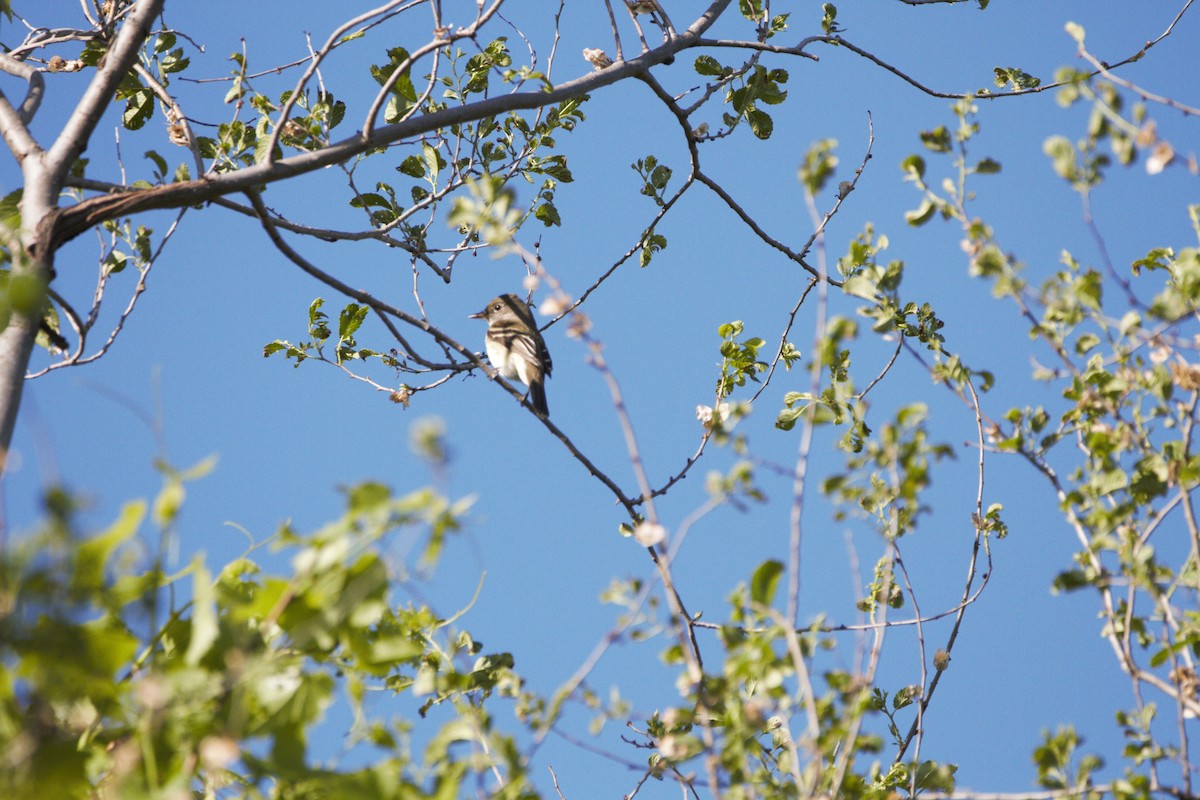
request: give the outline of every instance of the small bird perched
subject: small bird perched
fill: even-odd
[[[534,409],[542,416],[548,417],[548,408],[543,381],[552,373],[552,360],[528,304],[515,294],[505,294],[491,300],[483,311],[468,316],[474,319],[484,319],[489,323],[485,341],[486,351],[492,364],[503,377],[520,381],[529,387],[528,396]]]

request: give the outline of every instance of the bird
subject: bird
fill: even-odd
[[[485,341],[486,352],[492,364],[503,378],[519,380],[528,387],[527,397],[537,413],[548,419],[549,414],[544,385],[545,379],[552,373],[552,360],[529,305],[518,296],[510,293],[499,296],[490,301],[484,309],[468,318],[487,320],[488,326]]]

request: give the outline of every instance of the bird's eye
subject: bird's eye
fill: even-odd
[[[498,311],[501,310],[501,304],[496,304],[493,308],[494,311]]]

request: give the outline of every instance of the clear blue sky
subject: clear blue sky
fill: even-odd
[[[370,477],[407,492],[431,480],[407,446],[410,427],[429,416],[443,420],[453,456],[446,490],[477,497],[469,525],[420,595],[446,616],[467,604],[485,570],[483,595],[461,623],[491,650],[509,650],[532,687],[548,695],[575,670],[616,618],[596,597],[613,578],[653,573],[645,551],[615,533],[622,516],[605,491],[535,419],[479,374],[421,395],[407,411],[326,366],[262,359],[262,345],[277,338],[304,339],[307,305],[319,295],[335,310],[343,300],[292,267],[249,220],[219,208],[190,211],[149,277],[149,289],[110,353],[93,366],[58,371],[28,384],[3,501],[8,524],[18,531],[35,520],[40,489],[59,480],[88,499],[87,521],[102,527],[126,498],[153,495],[160,483],[151,462],[161,455],[183,468],[215,452],[218,468],[190,488],[177,539],[176,565],[201,550],[217,566],[244,550],[244,534],[264,540],[284,521],[308,530],[340,513],[339,488]],[[1046,391],[1027,380],[1033,350],[1011,308],[993,302],[986,285],[968,279],[957,228],[937,223],[913,232],[901,215],[918,203],[897,165],[920,147],[918,131],[953,122],[948,101],[931,98],[845,50],[816,47],[820,60],[771,59],[790,71],[788,102],[774,109],[776,134],[765,144],[743,132],[703,151],[704,164],[774,236],[797,245],[811,232],[795,172],[805,150],[816,139],[836,138],[843,180],[863,157],[869,111],[875,126],[874,156],[857,190],[828,229],[831,259],[868,220],[892,241],[886,256],[906,261],[905,294],[935,304],[951,350],[1002,379],[987,403],[994,414]],[[962,786],[1012,792],[1032,786],[1030,754],[1043,729],[1074,721],[1092,748],[1118,760],[1113,711],[1132,706],[1127,684],[1099,632],[1091,596],[1051,597],[1049,586],[1077,546],[1045,485],[1020,463],[991,458],[985,502],[1004,502],[1011,535],[995,545],[995,573],[988,591],[971,610],[930,714],[922,756],[959,764]],[[678,469],[700,440],[694,406],[711,402],[720,322],[741,319],[750,333],[775,342],[805,280],[793,264],[752,238],[714,196],[697,187],[660,229],[670,243],[648,269],[626,264],[585,306],[622,388],[654,483]],[[1083,23],[1092,52],[1115,62],[1166,28],[1182,1],[996,0],[991,8],[842,3],[844,36],[934,88],[957,92],[990,86],[994,66],[1019,67],[1048,81],[1058,66],[1076,63],[1065,21]],[[574,133],[558,137],[576,181],[559,189],[562,228],[525,228],[522,243],[540,241],[547,268],[576,295],[633,244],[654,211],[628,165],[651,152],[683,176],[687,155],[674,121],[639,82],[600,91],[583,107],[589,119]],[[1064,247],[1087,263],[1097,258],[1074,194],[1053,176],[1041,142],[1053,133],[1079,138],[1086,111],[1061,112],[1050,93],[979,104],[983,132],[972,152],[1000,160],[1004,171],[980,181],[977,210],[1035,277],[1055,270]],[[904,547],[924,611],[955,604],[969,555],[974,491],[973,419],[913,363],[904,359],[875,395],[870,422],[879,427],[901,403],[926,402],[933,409],[933,437],[957,446],[960,458],[936,470],[929,502],[936,509]],[[693,529],[674,569],[690,609],[721,621],[729,591],[766,558],[786,559],[789,480],[761,474],[770,503],[746,513],[722,508]],[[170,4],[167,21],[203,45],[189,76],[227,75],[226,57],[245,36],[252,70],[304,57],[306,30],[319,44],[352,3]],[[1175,169],[1150,181],[1137,167],[1115,172],[1096,198],[1095,214],[1119,267],[1157,246],[1190,244],[1184,204],[1197,201],[1195,178]],[[547,390],[554,421],[632,494],[634,484],[607,391],[580,344],[555,327],[546,334],[556,368]],[[814,490],[805,524],[803,614],[856,621],[845,539],[853,532],[865,571],[879,554],[879,542],[853,524],[836,522]],[[419,284],[427,312],[457,339],[482,348],[483,324],[465,317],[497,292],[520,291],[523,270],[516,259],[460,258],[451,286],[424,272]],[[344,280],[412,310],[412,273],[402,253],[379,246],[292,241],[306,256]],[[657,662],[659,641],[614,649],[589,683],[601,692],[618,683],[642,716],[678,698]],[[1121,74],[1157,92],[1193,102],[1198,22],[1193,12],[1146,60]],[[333,170],[269,190],[265,201],[299,221],[317,226],[356,225],[338,174]],[[539,751],[536,777],[552,764],[568,797],[629,792],[635,779],[625,768],[554,741]],[[607,19],[600,4],[568,3],[553,78],[564,80],[589,70],[580,49],[606,45]],[[756,455],[787,465],[799,439],[771,428],[784,391],[804,389],[806,375],[779,376],[742,426]],[[345,133],[375,86],[361,65],[418,34],[398,27],[349,54],[346,71],[332,65],[324,79],[350,106]],[[658,505],[669,530],[705,501],[703,475],[733,463],[733,454],[711,447],[703,462]],[[58,289],[84,308],[95,280],[96,240],[85,235],[58,256]],[[179,160],[157,117],[140,135],[121,131],[120,151],[131,180],[145,174],[147,148]],[[893,633],[880,684],[892,691],[917,680],[915,642],[909,633]],[[52,76],[36,132],[52,132],[87,78],[85,74]],[[514,1],[506,14],[546,59],[551,3]],[[89,147],[93,177],[113,180],[115,108]],[[819,31],[819,3],[795,4],[787,42]],[[660,74],[676,93],[699,85],[688,54]],[[832,437],[817,435],[812,470],[817,479],[840,463]],[[861,386],[885,363],[883,347],[864,347],[854,370]],[[1162,130],[1179,143],[1196,141],[1179,117],[1155,108]],[[642,763],[611,725],[595,744]],[[806,355],[811,349],[812,315],[801,313],[791,339]],[[211,122],[227,118],[222,88],[194,115]],[[122,307],[134,281],[127,273],[112,281],[109,311]],[[6,194],[20,182],[13,160],[0,158],[0,188]],[[296,80],[294,72],[255,84],[275,95]],[[446,3],[450,21],[465,23],[475,3]],[[387,348],[381,328],[369,325],[359,344]],[[855,641],[846,637],[832,663],[852,664]],[[65,25],[78,13],[77,3],[51,3]],[[857,303],[834,295],[830,312],[852,315]],[[701,4],[672,3],[677,25]],[[142,221],[162,233],[172,217],[157,213]],[[939,647],[949,628],[938,622],[925,635]],[[524,46],[501,24],[517,60]]]

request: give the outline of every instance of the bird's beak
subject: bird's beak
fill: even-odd
[[[486,310],[479,312],[474,314],[468,315],[468,318],[473,319],[482,319],[486,317]]]

